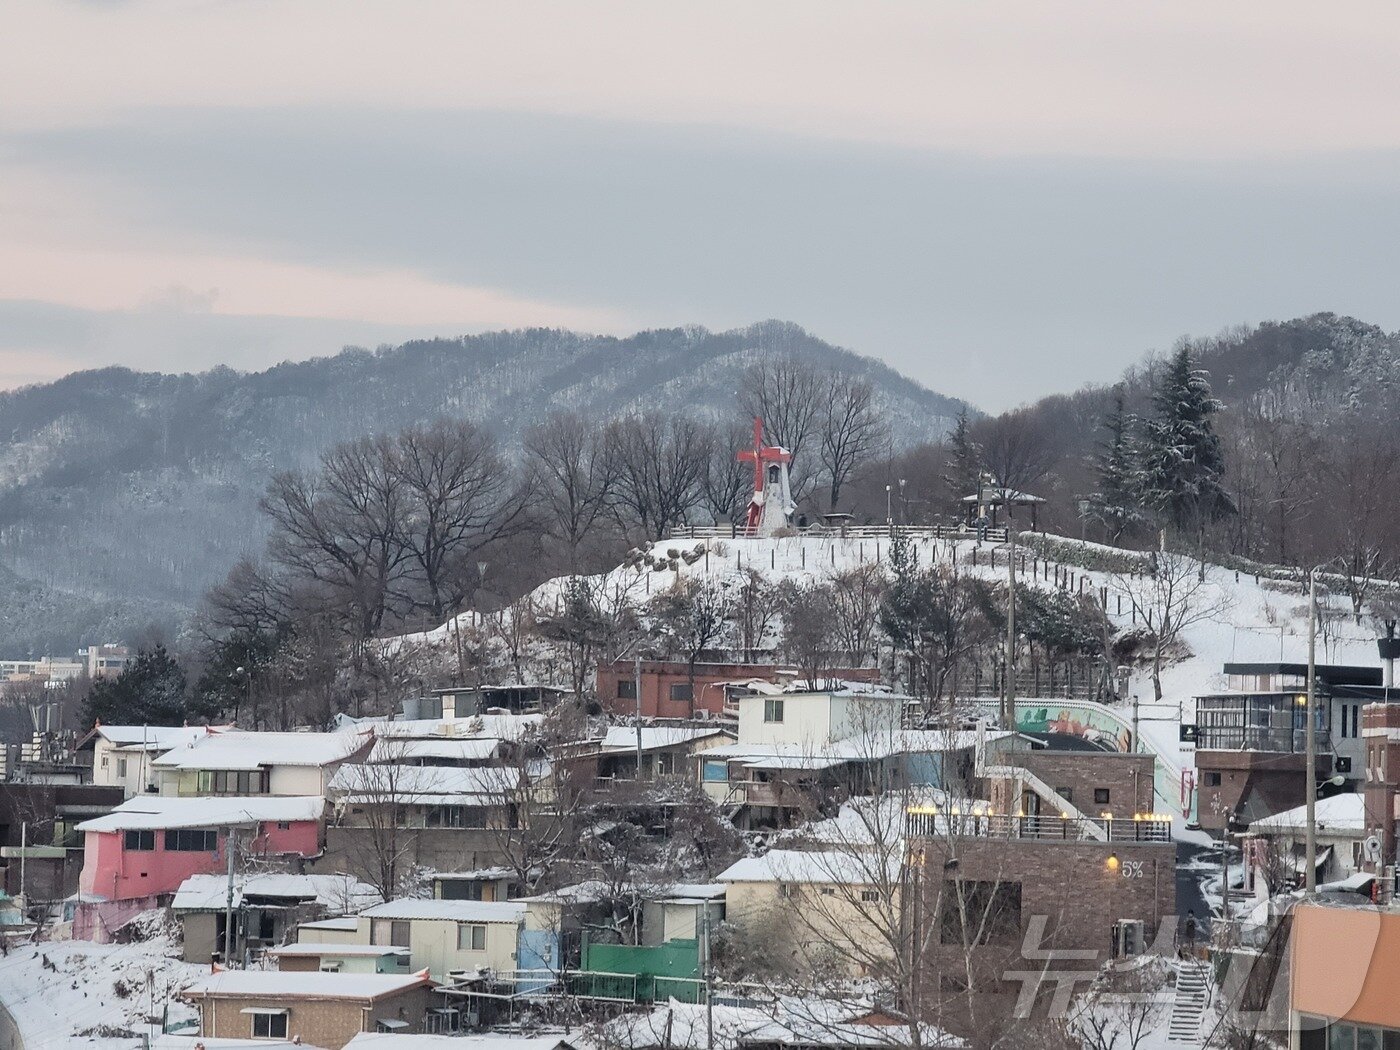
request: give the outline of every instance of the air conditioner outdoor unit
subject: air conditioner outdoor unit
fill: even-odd
[[[694,718],[698,721],[709,721],[712,717],[712,712],[704,708],[699,708],[694,713]]]
[[[1120,920],[1113,925],[1113,957],[1118,958],[1131,958],[1142,954],[1146,948],[1146,929],[1144,920]]]

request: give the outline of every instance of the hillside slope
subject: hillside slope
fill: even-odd
[[[620,339],[542,328],[419,342],[281,365],[257,374],[222,368],[199,374],[143,374],[117,368],[74,374],[53,383],[0,395],[0,594],[0,654],[68,650],[75,644],[126,636],[152,623],[173,628],[242,553],[260,551],[265,530],[255,504],[271,472],[306,465],[335,441],[445,416],[465,417],[488,427],[508,443],[555,406],[600,420],[640,407],[732,417],[744,370],[763,356],[793,354],[818,366],[836,365],[866,375],[874,382],[899,443],[941,436],[961,406],[875,361],[832,346],[791,324],[771,321],[721,334],[696,327],[649,331]]]

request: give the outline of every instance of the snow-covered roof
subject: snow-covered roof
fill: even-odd
[[[330,733],[266,732],[229,731],[212,733],[166,753],[153,762],[153,766],[169,769],[249,770],[278,765],[321,767],[347,759],[369,741],[363,731],[344,730]]]
[[[660,903],[681,904],[699,903],[716,900],[725,897],[726,887],[721,883],[690,884],[686,883],[678,883],[663,887],[659,887],[654,891],[656,900]]]
[[[684,726],[641,727],[641,745],[643,752],[688,744],[698,740],[724,734],[724,730],[717,726],[696,727]],[[637,747],[638,732],[637,727],[615,726],[609,728],[600,746],[604,752],[614,751],[618,752],[635,751]]]
[[[711,1045],[718,1050],[737,1050],[741,1047],[766,1044],[863,1048],[913,1046],[916,1042],[909,1026],[855,1022],[876,1011],[869,1003],[784,997],[766,1006],[699,1005],[682,1003],[673,999],[647,1013],[624,1014],[605,1023],[606,1042],[627,1050],[702,1050]],[[918,1046],[956,1048],[966,1045],[959,1039],[925,1024],[919,1031]]]
[[[1363,795],[1355,793],[1345,793],[1317,799],[1315,803],[1315,819],[1319,830],[1363,834],[1365,827],[1365,804]],[[1306,827],[1306,804],[1256,820],[1249,825],[1252,832],[1304,831]]]
[[[349,943],[327,943],[300,942],[267,949],[267,954],[277,957],[287,956],[296,957],[379,957],[387,955],[402,956],[410,956],[410,948],[406,947]]]
[[[117,748],[124,750],[166,751],[189,743],[212,732],[218,731],[223,727],[189,726],[170,727],[164,726],[117,725],[100,725],[95,727],[94,732]]]
[[[481,923],[516,923],[525,916],[525,904],[514,901],[485,901],[400,898],[367,909],[360,914],[368,917],[404,920],[436,920]]]
[[[247,897],[265,897],[298,901],[314,900],[328,909],[347,912],[356,911],[378,902],[381,896],[374,888],[348,875],[336,874],[303,875],[280,873],[261,873],[235,877],[234,905],[238,907]],[[195,874],[186,879],[177,890],[171,905],[174,911],[206,911],[223,909],[227,905],[228,881],[224,874]]]
[[[421,975],[356,974],[286,971],[229,970],[216,973],[187,987],[182,994],[191,997],[249,998],[263,1000],[288,1000],[309,999],[332,1000],[372,1000],[404,991],[426,983]]]
[[[364,720],[357,724],[371,726],[376,735],[385,737],[426,739],[439,738],[457,739],[488,738],[517,741],[538,729],[545,716],[538,714],[487,714],[453,718],[393,720]]]
[[[456,1035],[370,1033],[361,1033],[354,1036],[346,1046],[358,1050],[573,1050],[591,1045],[563,1035],[531,1035],[500,1033]]]
[[[151,1050],[197,1050],[200,1046],[207,1050],[250,1050],[255,1047],[261,1050],[281,1050],[285,1048],[296,1047],[300,1050],[321,1050],[311,1044],[298,1041],[282,1040],[227,1038],[213,1038],[194,1035],[162,1034],[154,1037],[150,1042]]]
[[[355,931],[358,927],[358,916],[350,915],[300,923],[297,929],[304,929],[343,932]]]
[[[109,814],[78,824],[76,830],[98,832],[176,828],[242,826],[261,822],[318,821],[324,816],[325,800],[319,796],[189,797],[142,795],[124,802]]]
[[[774,849],[760,857],[743,858],[732,865],[717,877],[720,883],[749,882],[779,882],[871,885],[880,882],[882,865],[895,863],[892,858],[862,855],[846,851],[803,851]],[[890,871],[883,877],[892,879],[894,872]]]
[[[336,797],[343,796],[350,803],[381,802],[393,799],[402,804],[430,804],[481,805],[501,802],[509,793],[518,789],[521,772],[513,768],[374,765],[347,764],[340,767],[332,778],[328,790]]]
[[[431,874],[431,879],[440,879],[463,880],[467,879],[484,880],[496,880],[513,877],[515,873],[514,869],[502,866],[456,871],[436,871]]]
[[[740,762],[750,769],[820,769],[848,762],[874,761],[902,754],[933,754],[973,748],[977,742],[977,730],[911,730],[897,729],[836,740],[825,744],[770,743],[764,744],[738,742],[705,750],[700,756],[706,759],[723,759]],[[986,731],[986,739],[989,743],[1013,735],[1009,730]]]
[[[879,846],[888,847],[903,839],[907,809],[916,806],[922,807],[960,805],[966,809],[985,804],[983,800],[955,797],[940,789],[924,786],[910,789],[906,794],[894,793],[881,797],[856,796],[844,802],[835,816],[805,824],[784,832],[779,837],[780,841],[796,840],[846,849]],[[942,823],[947,824],[946,814]]]
[[[501,741],[494,737],[451,738],[446,737],[416,738],[381,737],[377,739],[367,761],[372,764],[393,763],[424,759],[446,759],[458,761],[482,761],[492,758],[500,747]]]

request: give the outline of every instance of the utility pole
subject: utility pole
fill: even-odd
[[[1317,570],[1314,566],[1309,573],[1308,634],[1308,657],[1305,740],[1306,759],[1305,834],[1305,890],[1310,894],[1316,891],[1316,840],[1315,805],[1317,792],[1316,775],[1316,728],[1315,724],[1317,599],[1316,592]]]
[[[227,888],[225,917],[224,962],[225,968],[233,967],[234,935],[234,903],[235,889],[234,876],[235,828],[230,826],[226,829],[225,847],[227,862]]]
[[[643,741],[642,724],[642,686],[641,655],[639,650],[634,656],[634,680],[636,736],[636,778],[639,782],[642,778]]]
[[[1007,630],[1005,642],[1004,665],[1005,665],[1003,710],[1002,715],[1003,729],[1014,733],[1016,729],[1015,706],[1015,678],[1014,655],[1015,651],[1016,563],[1016,539],[1009,501],[1007,502],[1008,577]]]
[[[20,877],[20,897],[23,908],[23,917],[27,917],[28,909],[28,903],[26,891],[27,835],[28,821],[23,821],[21,828]]]
[[[703,972],[707,1034],[706,1050],[714,1050],[713,999],[712,993],[710,956],[711,952],[710,929],[710,903],[708,899],[702,906],[701,912],[703,959]]]

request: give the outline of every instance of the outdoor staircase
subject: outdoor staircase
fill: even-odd
[[[1168,1038],[1170,1042],[1200,1046],[1200,1029],[1208,998],[1208,987],[1205,966],[1196,959],[1179,961],[1176,965],[1175,995],[1169,1022]]]

